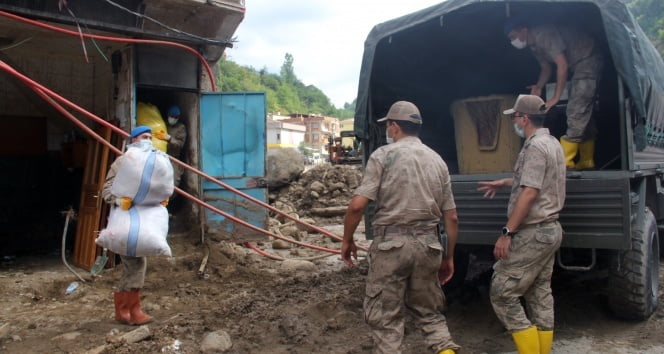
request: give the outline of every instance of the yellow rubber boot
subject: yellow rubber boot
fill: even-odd
[[[553,330],[542,331],[538,330],[539,343],[540,349],[539,353],[542,354],[550,354],[552,346],[553,338]]]
[[[575,158],[579,149],[579,143],[571,142],[563,138],[560,138],[560,142],[564,152],[566,166],[571,169],[575,168],[574,158]]]
[[[537,329],[535,325],[524,330],[513,332],[512,336],[517,348],[519,354],[536,354],[540,353],[540,348],[539,337]]]
[[[580,158],[578,163],[577,163],[575,168],[578,170],[582,170],[593,169],[595,168],[594,158],[595,142],[594,140],[590,140],[579,143],[579,152]]]
[[[439,354],[455,354],[455,351],[451,349],[444,349],[446,350],[442,350],[437,353]]]

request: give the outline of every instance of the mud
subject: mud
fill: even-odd
[[[114,322],[112,291],[119,278],[120,268],[107,270],[92,282],[84,283],[70,295],[63,294],[67,285],[77,279],[63,267],[58,257],[22,258],[1,262],[0,267],[0,351],[11,353],[201,353],[201,341],[207,333],[222,330],[229,334],[233,345],[228,353],[371,353],[370,331],[363,320],[362,301],[367,265],[363,259],[355,268],[344,267],[336,256],[312,260],[314,267],[286,267],[280,262],[267,259],[237,245],[215,242],[200,246],[196,236],[185,232],[170,235],[174,258],[150,258],[143,296],[143,309],[156,319],[148,325],[151,334],[147,339],[130,344],[118,340],[119,336],[137,328]],[[553,283],[557,315],[554,353],[664,353],[664,309],[660,308],[650,319],[640,322],[626,322],[615,318],[608,310],[602,290],[606,283],[605,273],[570,273],[557,269]],[[472,277],[448,292],[447,314],[449,327],[456,341],[463,346],[462,353],[499,353],[514,352],[513,343],[493,314],[488,299],[488,263],[470,271]],[[405,334],[404,353],[426,353],[419,330],[409,323]],[[297,247],[286,250],[273,250],[265,243],[266,250],[290,258],[308,257],[317,253]],[[308,235],[307,241],[334,246],[319,235]],[[209,259],[202,277],[197,273],[208,246]],[[334,233],[342,230],[340,225],[328,226]]]

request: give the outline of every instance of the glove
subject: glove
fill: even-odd
[[[168,205],[169,201],[169,199],[166,199],[160,203],[162,206],[166,207]]]
[[[128,210],[131,208],[132,204],[132,199],[128,197],[123,197],[119,198],[116,198],[115,200],[115,204],[122,210]]]
[[[171,136],[164,131],[162,130],[160,131],[159,131],[154,134],[158,139],[168,141],[171,139]]]

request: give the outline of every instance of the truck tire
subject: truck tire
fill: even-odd
[[[469,266],[470,260],[470,252],[462,247],[457,246],[455,250],[454,259],[454,263],[455,271],[451,280],[443,286],[444,293],[448,293],[454,289],[459,287],[463,284],[467,274]]]
[[[659,271],[659,240],[656,220],[652,212],[646,207],[644,223],[633,228],[631,240],[632,246],[630,250],[620,251],[613,258],[609,273],[608,292],[608,302],[611,309],[618,317],[629,320],[645,320],[656,310],[658,303]]]

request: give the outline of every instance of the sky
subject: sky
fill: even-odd
[[[439,3],[444,0],[246,0],[246,15],[235,34],[237,41],[232,49],[227,49],[226,54],[229,59],[243,66],[250,66],[256,69],[267,68],[267,72],[279,74],[286,53],[293,54],[295,75],[306,85],[314,85],[323,91],[330,99],[335,106],[341,108],[344,103],[352,101],[356,95],[364,42],[370,31],[375,25]]]

